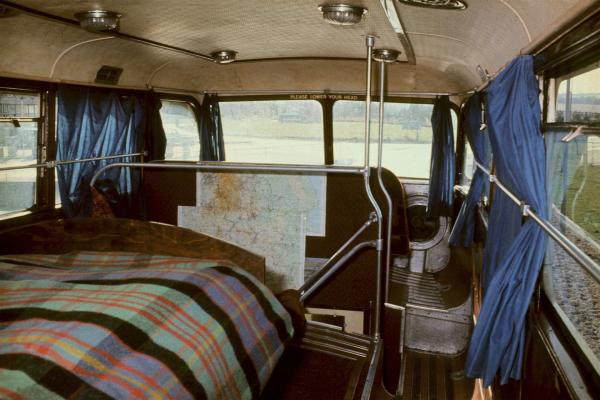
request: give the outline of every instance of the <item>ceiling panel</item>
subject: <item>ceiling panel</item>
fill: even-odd
[[[16,3],[38,10],[71,19],[76,12],[94,9],[101,9],[119,12],[123,15],[121,22],[121,32],[206,54],[219,49],[231,49],[239,52],[239,59],[283,58],[288,57],[327,57],[364,58],[364,36],[368,34],[377,35],[376,46],[403,50],[400,42],[390,24],[379,0],[350,1],[346,3],[365,6],[369,9],[366,19],[356,26],[332,26],[323,20],[317,7],[323,1],[255,0],[233,1],[229,0],[215,1],[182,0],[174,1],[155,0],[133,1],[108,0],[96,1],[76,1],[21,0]]]

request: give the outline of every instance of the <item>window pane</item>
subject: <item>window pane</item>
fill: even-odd
[[[198,161],[200,157],[200,143],[198,125],[192,104],[183,101],[165,100],[161,100],[162,106],[160,110],[161,118],[167,141],[165,159],[169,159]]]
[[[600,262],[600,210],[597,205],[600,194],[600,135],[582,135],[568,142],[560,140],[570,132],[563,131],[545,133],[547,150],[548,176],[548,194],[550,202],[550,222],[596,262]],[[597,356],[600,357],[600,342],[597,335],[597,327],[600,322],[600,302],[594,300],[600,292],[600,285],[569,255],[558,245],[550,239],[545,265],[546,270],[545,289],[550,294]]]
[[[418,178],[429,178],[432,135],[431,118],[432,104],[391,103],[385,103],[384,128],[384,139],[382,159],[382,165],[399,176]],[[365,103],[361,101],[336,101],[333,110],[334,161],[336,165],[344,165],[359,166],[364,164],[364,125]],[[371,146],[370,161],[371,165],[376,165],[379,103],[373,101],[371,109]],[[456,139],[456,115],[452,113],[453,123]]]
[[[558,93],[556,119],[557,122],[570,122],[587,123],[600,122],[600,67],[596,67],[595,69],[565,80],[560,83]]]
[[[8,167],[32,164],[37,162],[37,142],[38,122],[19,122],[17,127],[14,122],[2,121],[0,125],[0,167]],[[0,214],[28,209],[35,204],[35,189],[37,172],[35,168],[4,171],[0,171]]]
[[[237,162],[292,164],[315,164],[320,165],[324,163],[324,149],[322,108],[319,102],[312,100],[275,100],[273,101],[255,101],[221,102],[220,106],[224,137],[226,160]]]
[[[35,94],[13,91],[0,90],[0,118],[36,118],[40,117],[40,95]]]

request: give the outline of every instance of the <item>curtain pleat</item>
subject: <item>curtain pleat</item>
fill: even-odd
[[[487,193],[489,189],[488,178],[484,172],[476,168],[472,178],[468,194],[462,205],[452,231],[449,241],[452,246],[460,246],[469,247],[473,244],[477,205],[483,193]],[[486,130],[481,131],[481,103],[479,94],[477,92],[468,100],[463,109],[463,128],[475,159],[478,163],[489,168],[490,158],[490,147],[488,135]]]
[[[219,104],[217,95],[209,95],[205,96],[202,104],[201,119],[201,160],[206,161],[225,161],[225,152],[223,138],[223,132]]]
[[[455,169],[454,136],[451,114],[450,103],[448,96],[440,96],[435,102],[432,113],[431,119],[433,135],[430,171],[430,179],[428,203],[427,208],[427,216],[435,218],[442,216],[451,216],[452,212],[453,192],[454,187]]]
[[[142,102],[134,96],[122,96],[117,93],[100,89],[76,87],[61,85],[58,91],[57,160],[61,161],[135,153],[141,152],[144,114]],[[61,165],[57,167],[58,182],[63,211],[66,217],[82,217],[89,216],[91,212],[91,193],[89,187],[90,180],[98,169],[109,163],[127,161],[126,159],[114,159]],[[137,212],[139,201],[140,175],[139,170],[124,168],[117,168],[107,171],[102,177],[103,181],[112,181],[110,187],[118,192],[116,215],[130,215]],[[137,161],[135,158],[128,161]]]
[[[510,378],[519,379],[521,374],[525,338],[524,329],[527,310],[543,260],[548,237],[533,220],[523,221],[521,210],[496,188],[490,219],[484,259],[484,296],[479,318],[473,333],[467,355],[466,375],[473,378],[482,378],[485,386],[489,386],[498,371],[502,385]],[[537,82],[533,70],[533,56],[523,56],[516,59],[490,84],[487,94],[487,118],[489,135],[499,181],[543,218],[547,216],[547,203],[545,187],[545,156],[544,143],[540,130],[540,108]]]

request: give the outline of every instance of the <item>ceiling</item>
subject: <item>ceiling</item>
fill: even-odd
[[[391,0],[386,1],[391,13],[397,12],[409,44],[403,43],[397,29],[392,28],[381,0],[344,1],[368,8],[367,19],[355,26],[332,26],[323,21],[317,8],[325,0],[246,0],[242,1],[160,0],[66,0],[18,0],[11,2],[0,1],[0,5],[15,5],[72,21],[76,12],[94,9],[117,11],[121,14],[121,33],[206,55],[216,50],[229,49],[237,51],[239,62],[229,65],[217,65],[208,61],[167,49],[87,32],[69,23],[62,23],[23,12],[14,17],[0,19],[0,32],[4,43],[0,51],[0,75],[59,81],[92,83],[100,65],[118,66],[124,70],[119,84],[131,87],[159,86],[174,89],[219,91],[224,90],[361,90],[364,84],[365,35],[375,35],[375,48],[390,48],[402,51],[399,62],[389,68],[388,89],[398,91],[449,91],[470,89],[481,82],[476,69],[479,64],[493,74],[513,58],[526,45],[549,32],[561,19],[599,3],[593,0],[467,0],[468,8],[463,11],[437,10],[410,6]],[[413,48],[414,59],[407,56]]]

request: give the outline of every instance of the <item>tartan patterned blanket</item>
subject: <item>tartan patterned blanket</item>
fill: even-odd
[[[293,332],[290,317],[271,292],[245,271],[216,262],[185,258],[131,253],[80,252],[64,255],[32,255],[0,256],[0,398],[58,399],[62,398],[183,399],[251,399],[259,396]]]

